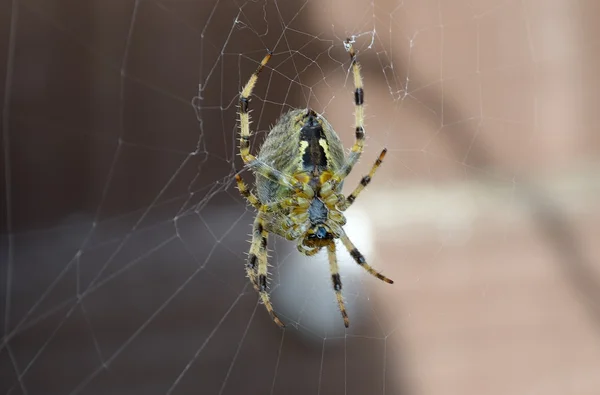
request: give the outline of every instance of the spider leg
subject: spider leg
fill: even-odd
[[[239,118],[240,122],[240,153],[244,163],[248,164],[256,159],[255,156],[250,153],[250,145],[249,141],[251,136],[250,127],[249,105],[250,101],[249,97],[250,97],[258,79],[258,76],[265,66],[273,54],[269,51],[266,56],[265,56],[256,70],[252,75],[242,90],[240,94]]]
[[[257,274],[258,263],[259,255],[260,255],[259,248],[261,235],[262,221],[257,215],[253,224],[252,233],[252,240],[250,249],[247,260],[246,267],[246,272],[247,276],[250,280],[253,285],[255,290],[258,292],[259,290]]]
[[[367,263],[364,257],[354,245],[345,233],[342,233],[340,239],[355,261],[361,266],[368,272],[375,277],[389,284],[393,284],[393,280],[386,277]]]
[[[246,268],[247,275],[257,291],[262,301],[274,322],[283,329],[284,325],[280,320],[274,311],[267,290],[268,265],[267,256],[267,245],[268,233],[265,229],[263,219],[259,212],[256,218],[253,227],[251,247]]]
[[[361,180],[359,184],[349,196],[345,200],[340,206],[339,210],[344,211],[350,207],[353,203],[357,197],[370,182],[371,182],[372,178],[382,163],[387,151],[388,150],[384,148],[378,158],[373,165],[368,175],[364,176]]]
[[[339,269],[337,261],[335,243],[331,242],[327,247],[332,282],[333,286],[336,296],[340,312],[343,318],[345,327],[348,328],[349,326],[349,319],[345,307],[343,299],[342,290],[342,284],[339,272]]]
[[[258,198],[249,190],[247,186],[239,175],[235,176],[239,192],[248,202],[249,203],[258,210],[260,209],[262,205]]]
[[[305,186],[299,181],[290,176],[284,174],[258,159],[250,153],[250,139],[252,134],[249,127],[251,123],[249,106],[250,102],[250,97],[258,79],[260,73],[268,62],[272,55],[269,51],[248,81],[240,93],[239,106],[240,138],[240,154],[245,164],[254,171],[280,184],[297,191],[303,191],[308,197],[312,197],[312,189]]]
[[[353,167],[358,161],[363,151],[365,135],[364,130],[364,94],[362,77],[360,71],[360,65],[357,59],[355,51],[349,38],[345,43],[346,48],[350,55],[353,78],[355,89],[354,95],[355,109],[355,142],[352,148],[347,161],[341,169],[337,173],[335,178],[339,181],[347,176],[351,171]]]

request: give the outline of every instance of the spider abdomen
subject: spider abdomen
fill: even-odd
[[[260,149],[257,159],[285,174],[295,175],[301,173],[317,177],[325,171],[334,173],[344,165],[345,161],[344,149],[339,138],[327,120],[310,109],[296,109],[283,114],[271,131],[270,131]],[[260,174],[256,174],[256,182],[257,192],[260,200],[265,203],[273,202],[282,198],[291,196],[293,192],[288,188]]]

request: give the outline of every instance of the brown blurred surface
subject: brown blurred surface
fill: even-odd
[[[2,93],[2,232],[0,393],[16,394],[462,394],[595,394],[600,393],[600,213],[598,106],[600,50],[597,44],[599,7],[596,1],[341,1],[311,2],[105,1],[14,0],[0,3],[0,63]],[[348,232],[371,264],[395,280],[393,287],[378,282],[357,268],[343,250],[339,255],[351,325],[345,332],[334,299],[325,257],[301,258],[292,244],[271,238],[272,299],[288,326],[284,332],[273,325],[244,276],[243,266],[253,211],[246,207],[230,182],[242,165],[236,151],[236,103],[238,91],[269,47],[276,53],[259,80],[252,103],[256,150],[274,119],[291,107],[311,106],[327,116],[348,148],[352,143],[352,85],[342,39],[353,34],[363,67],[368,139],[363,159],[346,181],[345,192],[355,186],[385,145],[389,150],[386,161],[349,213]]]

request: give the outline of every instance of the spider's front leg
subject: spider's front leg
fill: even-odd
[[[377,278],[387,283],[392,284],[395,282],[382,274],[367,263],[365,258],[355,246],[345,233],[343,233],[340,238],[342,242],[350,254],[357,264],[364,268],[368,273]]]
[[[328,252],[328,256],[333,287],[336,294],[336,297],[341,314],[343,318],[345,327],[348,328],[349,326],[349,320],[344,303],[343,299],[342,290],[342,284],[339,272],[339,269],[337,261],[335,243],[333,242],[327,246]]]
[[[260,212],[258,213],[253,226],[252,241],[246,269],[247,275],[257,291],[262,301],[274,322],[283,329],[284,325],[274,311],[267,290],[268,266],[267,247],[268,233],[265,228],[263,219]]]
[[[334,177],[339,181],[345,178],[351,171],[353,167],[358,161],[364,149],[364,142],[365,138],[364,127],[364,94],[362,76],[360,70],[361,68],[351,41],[352,40],[348,39],[344,43],[350,56],[353,78],[355,89],[354,93],[355,113],[355,142],[351,150],[347,161]]]
[[[362,78],[360,71],[360,65],[357,59],[352,40],[348,39],[345,42],[346,49],[350,54],[352,71],[355,88],[354,96],[355,106],[355,141],[347,161],[341,169],[334,175],[330,181],[338,184],[349,175],[355,165],[358,161],[364,149],[365,132],[364,129],[364,92]],[[369,175],[363,177],[360,183],[348,197],[340,200],[339,205],[340,210],[343,211],[350,207],[359,194],[370,182],[377,169],[381,164],[388,149],[384,149],[370,171]]]
[[[272,56],[272,52],[268,52],[248,81],[240,93],[239,106],[240,138],[240,154],[245,164],[251,163],[256,160],[255,156],[250,153],[250,139],[251,135],[250,128],[250,118],[249,111],[250,97],[258,79],[259,75]]]
[[[250,98],[260,74],[272,56],[272,52],[268,52],[241,91],[239,99],[239,110],[238,114],[239,118],[240,135],[239,139],[240,143],[240,155],[245,165],[251,169],[267,178],[298,192],[310,193],[308,186],[303,184],[297,180],[275,169],[252,155],[250,151],[250,139],[252,135],[250,128],[251,121],[250,116]]]

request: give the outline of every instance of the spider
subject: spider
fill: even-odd
[[[274,322],[281,327],[285,326],[274,311],[267,290],[268,265],[267,258],[267,240],[270,232],[289,240],[296,240],[298,251],[307,256],[313,256],[323,248],[327,249],[332,284],[345,327],[350,326],[342,295],[342,287],[336,255],[336,239],[340,240],[356,262],[372,275],[389,284],[394,282],[371,267],[343,230],[346,220],[343,214],[354,202],[363,189],[367,186],[384,159],[387,149],[383,149],[370,171],[347,198],[342,193],[343,181],[350,173],[363,152],[365,135],[364,128],[364,93],[360,67],[351,39],[346,39],[344,45],[350,56],[354,83],[355,123],[355,142],[347,158],[339,137],[326,119],[311,109],[294,109],[284,114],[269,132],[257,156],[251,155],[249,141],[251,137],[249,107],[250,97],[260,74],[273,54],[269,51],[241,91],[239,102],[240,142],[240,154],[247,168],[254,172],[256,192],[250,190],[238,174],[236,178],[237,186],[242,196],[258,211],[253,224],[251,245],[246,266],[246,273]]]

